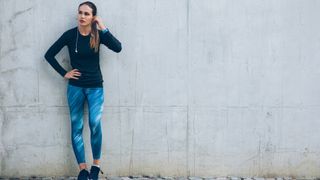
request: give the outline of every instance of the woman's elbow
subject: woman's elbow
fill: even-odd
[[[51,62],[54,57],[55,56],[51,56],[53,55],[49,52],[46,52],[44,56],[44,57],[47,62]]]
[[[51,58],[50,57],[48,53],[45,53],[44,57],[47,61]]]
[[[116,54],[117,53],[121,52],[122,48],[122,46],[120,42],[119,44],[115,50]]]

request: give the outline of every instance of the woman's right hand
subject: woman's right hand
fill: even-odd
[[[81,74],[78,69],[74,69],[70,71],[65,74],[64,78],[69,79],[80,79],[78,77],[82,76],[81,75]]]

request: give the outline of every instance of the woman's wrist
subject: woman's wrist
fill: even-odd
[[[100,28],[100,30],[104,33],[108,31],[108,28],[106,26],[102,25],[98,27]]]
[[[103,30],[107,29],[105,25],[103,24],[98,24],[100,29],[100,30],[104,31]]]
[[[102,32],[103,34],[109,31],[108,28],[106,28],[102,30]]]

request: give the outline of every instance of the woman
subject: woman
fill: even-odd
[[[101,170],[99,166],[100,162],[102,137],[101,126],[101,119],[104,99],[103,82],[102,74],[100,69],[99,60],[99,45],[102,43],[115,52],[119,53],[122,49],[121,44],[110,32],[103,23],[101,18],[97,16],[97,7],[91,2],[87,1],[82,3],[78,7],[78,26],[68,30],[49,48],[45,55],[46,59],[53,68],[63,77],[68,79],[67,96],[70,113],[72,145],[80,170],[78,177],[78,179],[98,179],[98,175]],[[84,144],[82,136],[83,124],[83,110],[85,100],[88,104],[90,133],[92,153],[93,155],[93,165],[88,173],[85,158]],[[66,45],[68,48],[72,70],[67,72],[57,61],[55,55]]]

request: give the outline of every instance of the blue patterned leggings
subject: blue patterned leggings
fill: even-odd
[[[85,88],[74,86],[68,84],[67,92],[67,96],[70,113],[71,121],[71,129],[72,145],[78,164],[85,163],[85,157],[84,142],[82,137],[83,125],[83,120],[84,104],[87,99],[89,116],[89,121],[91,144],[93,159],[100,159],[101,151],[102,137],[101,124],[102,110],[103,112],[104,93],[103,88]]]

